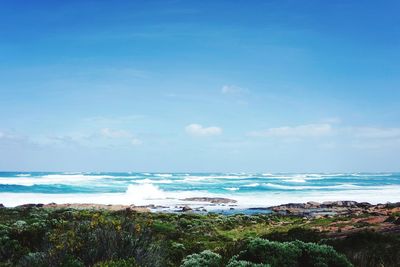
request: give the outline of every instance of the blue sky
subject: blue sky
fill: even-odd
[[[101,171],[220,171],[283,172],[400,171],[400,22],[398,1],[172,1],[4,1],[0,4],[0,170]]]

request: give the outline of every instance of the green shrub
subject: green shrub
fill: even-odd
[[[138,266],[134,258],[130,258],[126,259],[122,259],[105,261],[96,263],[93,267],[133,267]]]
[[[334,247],[338,251],[346,255],[356,266],[371,267],[379,266],[392,267],[398,267],[400,262],[400,236],[393,234],[383,234],[367,231],[369,232],[363,232],[357,233],[342,239],[336,239],[322,240],[321,243],[324,243]]]
[[[264,239],[257,238],[250,240],[247,247],[244,251],[240,252],[238,259],[243,260],[249,261],[255,263],[267,263],[274,267],[289,267],[296,266],[298,259],[301,255],[301,250],[295,245],[291,243],[286,242],[282,243],[271,241]]]
[[[282,243],[258,238],[250,240],[247,247],[244,251],[240,252],[237,258],[239,260],[243,260],[255,263],[269,264],[273,267],[290,267],[294,266],[325,267],[349,267],[353,265],[343,256],[337,253],[332,247],[324,245],[320,245],[313,243],[305,243],[301,241],[285,242]]]
[[[288,241],[292,241],[299,240],[305,242],[318,242],[321,238],[321,233],[313,229],[311,229],[300,227],[290,228],[287,232],[273,232],[263,236],[261,237],[263,238],[274,241],[281,241],[279,242]]]
[[[213,252],[209,250],[206,250],[198,254],[193,254],[186,257],[183,261],[181,267],[221,267],[222,265],[222,258],[220,255]]]
[[[237,260],[237,257],[233,257],[229,262],[227,266],[225,267],[270,267],[270,265],[268,264],[260,264],[254,263],[247,261],[241,260]]]

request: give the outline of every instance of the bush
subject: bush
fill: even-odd
[[[240,260],[244,260],[249,261],[255,263],[267,263],[274,267],[274,266],[281,267],[289,267],[296,266],[298,259],[301,255],[301,250],[293,244],[288,242],[282,243],[271,241],[264,239],[257,238],[251,240],[248,244],[247,248],[243,251],[239,253],[238,258]]]
[[[229,262],[227,266],[225,267],[270,267],[270,265],[268,264],[260,264],[254,263],[247,261],[239,260],[238,261],[236,257],[233,257]]]
[[[273,267],[290,267],[294,266],[325,267],[349,267],[353,265],[343,256],[337,253],[332,247],[324,245],[320,245],[313,243],[305,243],[301,241],[283,242],[283,243],[257,238],[250,241],[246,249],[238,254],[237,259],[261,264],[269,264]]]
[[[213,252],[209,250],[206,250],[198,254],[193,254],[186,257],[183,261],[181,267],[221,267],[222,265],[222,258],[220,255]]]
[[[390,234],[385,234],[370,232],[360,232],[342,239],[336,239],[322,240],[321,242],[334,247],[338,251],[346,255],[356,266],[371,267],[379,266],[392,267],[398,267],[400,260],[400,238],[398,235]]]
[[[263,238],[274,241],[281,241],[279,242],[288,241],[292,241],[299,240],[305,242],[317,242],[322,239],[321,238],[321,233],[313,229],[311,229],[300,227],[297,227],[290,229],[286,232],[273,232],[263,236],[261,237]]]
[[[129,259],[125,259],[111,260],[97,263],[92,267],[133,267],[137,266],[136,262],[134,258],[130,258]]]

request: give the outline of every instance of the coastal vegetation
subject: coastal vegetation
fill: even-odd
[[[400,261],[400,235],[395,232],[386,233],[371,227],[371,222],[354,226],[354,220],[362,219],[364,223],[368,215],[352,215],[311,218],[274,214],[245,215],[241,214],[227,216],[210,213],[204,215],[192,213],[160,213],[140,212],[130,209],[125,209],[114,211],[99,209],[46,208],[28,206],[24,207],[0,208],[0,266],[88,266],[105,267],[140,266],[182,266],[186,267],[203,266],[217,267],[306,266],[330,267],[353,266],[397,266]],[[356,231],[345,231],[350,224]],[[389,223],[393,224],[397,218],[392,216]]]

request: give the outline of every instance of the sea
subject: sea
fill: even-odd
[[[81,203],[139,205],[157,205],[166,208],[173,208],[186,203],[185,198],[200,197],[221,197],[237,200],[235,204],[222,206],[240,208],[254,208],[265,207],[287,203],[302,203],[310,201],[321,202],[325,201],[350,200],[375,204],[400,201],[400,173],[163,173],[141,172],[19,172],[0,172],[0,203],[7,207],[30,203],[55,203],[59,204],[68,203]],[[214,206],[222,207],[218,205],[209,205],[209,210]],[[192,204],[202,205],[202,202]]]

